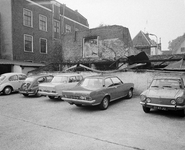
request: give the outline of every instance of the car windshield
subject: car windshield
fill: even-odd
[[[5,75],[1,75],[0,78],[0,82],[4,80],[6,77]]]
[[[66,76],[55,76],[52,80],[51,82],[54,83],[67,83],[68,81],[68,77]]]
[[[103,84],[102,79],[98,78],[87,78],[83,80],[80,84],[81,87],[88,89],[98,89],[102,88],[102,84],[103,86],[102,82]]]
[[[154,79],[152,82],[151,86],[149,87],[156,88],[173,88],[177,89],[182,88],[182,85],[179,83],[181,83],[179,79]]]

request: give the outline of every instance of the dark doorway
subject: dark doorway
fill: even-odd
[[[0,65],[0,74],[11,72],[11,65],[1,64]]]

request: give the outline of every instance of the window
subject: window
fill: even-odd
[[[47,39],[41,38],[40,41],[40,52],[46,54],[47,52]]]
[[[71,31],[71,26],[66,24],[65,28],[66,26],[66,33],[72,32]]]
[[[118,84],[122,83],[122,81],[116,77],[112,78],[111,78],[114,84],[118,85]]]
[[[60,29],[60,25],[59,21],[55,20],[54,21],[54,38],[59,38]]]
[[[33,18],[32,11],[31,11],[27,9],[23,9],[23,25],[30,27],[33,27]]]
[[[106,78],[108,79],[105,79],[105,87],[108,87],[113,84],[111,79],[110,78]]]
[[[39,29],[43,31],[47,31],[47,17],[42,15],[39,15]]]
[[[9,80],[10,81],[17,81],[18,80],[18,76],[16,75],[14,75],[10,77]]]
[[[24,35],[24,51],[27,52],[33,52],[33,36],[29,35]]]

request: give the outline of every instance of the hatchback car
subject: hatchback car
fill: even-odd
[[[1,75],[0,76],[0,92],[3,92],[3,94],[8,95],[12,93],[13,92],[18,91],[18,89],[19,89],[23,82],[27,77],[25,74],[21,73],[6,73]]]
[[[107,75],[96,75],[94,76],[90,76],[85,78],[80,82],[75,87],[68,90],[64,90],[62,93],[62,99],[67,102],[71,104],[75,104],[76,106],[89,105],[93,106],[94,105],[99,105],[100,109],[104,110],[108,108],[109,104],[109,102],[119,99],[123,97],[132,98],[133,94],[134,84],[132,83],[123,83],[117,76]]]
[[[74,87],[77,83],[83,79],[83,76],[79,74],[73,73],[63,73],[61,74],[55,75],[51,82],[49,83],[43,83],[39,85],[39,92],[38,92],[40,95],[47,96],[51,99],[55,99],[56,98],[61,99],[62,93],[63,90],[68,89]]]
[[[141,93],[140,97],[141,101],[140,103],[142,106],[143,110],[145,113],[149,113],[151,110],[152,109],[169,110],[173,110],[178,111],[180,116],[184,116],[185,114],[185,89],[183,80],[181,77],[173,76],[156,76],[151,83],[151,84],[148,89]]]
[[[39,87],[38,87],[40,83],[51,82],[51,81],[53,77],[53,75],[43,74],[45,75],[41,74],[43,75],[35,75],[27,77],[25,81],[24,81],[22,85],[19,89],[19,93],[23,94],[26,97],[30,95],[32,95],[39,96],[38,91]]]

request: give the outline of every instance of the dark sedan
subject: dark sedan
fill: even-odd
[[[108,108],[110,102],[119,99],[123,97],[132,98],[133,94],[134,84],[132,83],[123,83],[117,76],[107,75],[97,75],[93,76],[90,76],[85,78],[80,82],[73,88],[68,90],[64,90],[62,93],[62,99],[67,102],[71,104],[75,104],[76,106],[89,105],[93,106],[94,105],[99,105],[100,109],[104,110]]]
[[[38,93],[39,86],[38,88],[38,86],[40,83],[51,82],[52,78],[53,80],[53,75],[43,74],[39,75],[35,75],[27,77],[25,81],[23,83],[19,90],[19,94],[20,93],[27,97],[27,96],[31,95],[40,96]]]

